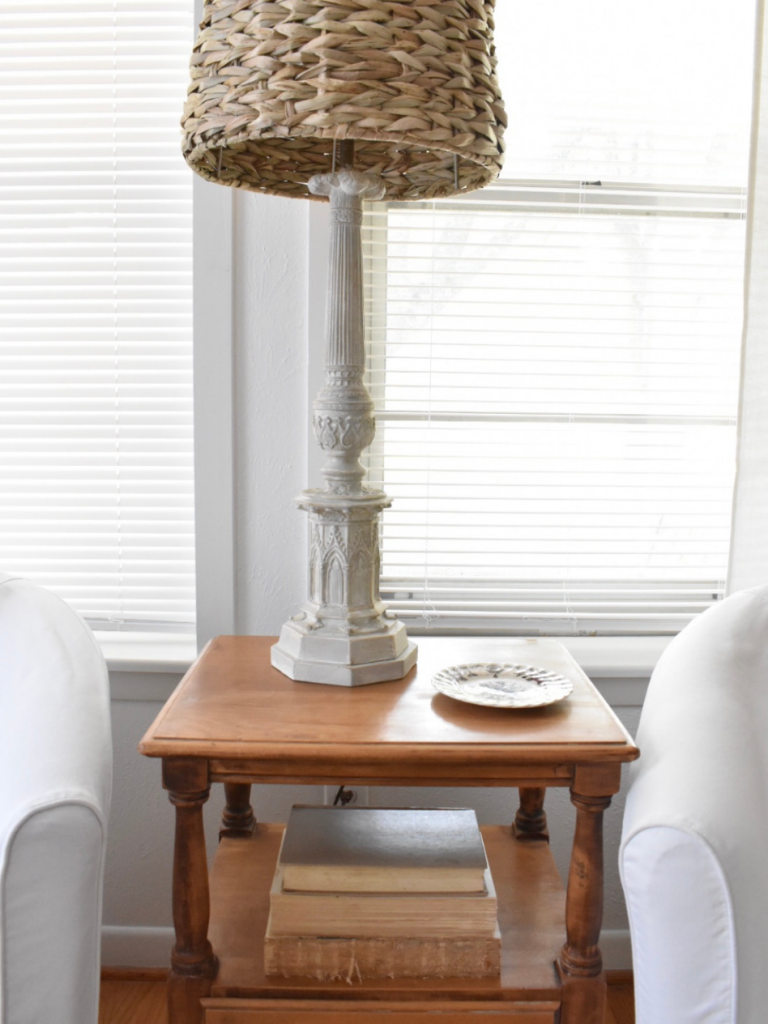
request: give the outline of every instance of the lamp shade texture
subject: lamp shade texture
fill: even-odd
[[[381,175],[387,199],[438,198],[476,189],[495,179],[501,167],[505,116],[497,79],[493,34],[493,0],[229,0],[207,0],[191,63],[191,83],[182,123],[184,159],[204,178],[225,185],[277,195],[311,198],[306,185],[311,176],[331,171],[334,141],[355,140],[355,169]]]

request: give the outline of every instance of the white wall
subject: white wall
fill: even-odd
[[[234,263],[234,373],[236,625],[238,633],[274,634],[304,596],[305,583],[305,520],[293,502],[308,480],[308,338],[316,344],[323,310],[307,308],[309,231],[319,215],[310,203],[253,196],[239,191],[235,196]],[[103,963],[118,966],[166,966],[172,939],[170,901],[173,813],[160,784],[160,764],[141,757],[135,748],[179,677],[170,675],[148,681],[113,672],[113,721],[115,752],[115,783],[105,884]],[[606,817],[606,897],[603,947],[608,967],[630,967],[626,917],[616,866],[623,801],[617,799]],[[441,804],[452,802],[475,807],[482,822],[511,822],[517,804],[514,790],[370,790],[370,802]],[[254,787],[254,809],[261,820],[284,820],[292,802],[322,800],[320,787]],[[547,799],[552,844],[561,873],[566,876],[574,818],[566,791],[550,789]],[[205,813],[210,852],[214,849],[222,802],[221,787],[215,787]],[[632,734],[640,711],[636,705],[616,708]],[[642,679],[628,688],[613,688],[618,694],[642,692]]]
[[[234,264],[234,327],[236,626],[238,633],[266,634],[278,631],[305,589],[305,519],[293,501],[307,484],[307,292],[308,202],[255,195],[238,191],[235,196]]]

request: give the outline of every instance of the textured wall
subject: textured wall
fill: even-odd
[[[305,568],[303,554],[306,533],[305,514],[296,509],[294,499],[307,484],[307,270],[308,202],[236,192],[235,201],[234,264],[235,268],[234,367],[235,389],[235,483],[236,619],[238,633],[276,633],[305,591]]]

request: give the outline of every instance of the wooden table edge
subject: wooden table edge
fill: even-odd
[[[641,753],[633,743],[591,742],[554,744],[520,743],[467,744],[443,743],[391,743],[381,742],[365,744],[314,743],[310,741],[273,742],[175,739],[150,736],[151,728],[138,745],[139,753],[149,757],[187,757],[213,759],[225,758],[277,763],[288,758],[296,761],[337,763],[341,765],[351,760],[364,760],[390,766],[396,749],[398,758],[411,758],[426,766],[430,764],[465,764],[467,749],[471,749],[472,755],[494,764],[531,763],[568,764],[589,761],[627,763],[637,759]]]
[[[227,751],[226,755],[251,759],[274,759],[280,756],[276,751],[285,751],[286,744],[253,741],[181,740],[161,735],[162,724],[174,709],[183,689],[209,651],[223,637],[215,637],[208,641],[185,673],[144,735],[138,746],[140,754],[150,757],[183,756],[212,758],[222,756],[223,749]],[[585,758],[597,753],[599,760],[617,761],[623,763],[634,760],[640,755],[629,732],[573,655],[564,648],[584,687],[593,694],[602,705],[624,738],[623,744],[612,741],[574,744]],[[372,743],[347,746],[334,743],[318,744],[311,741],[291,741],[290,745],[300,756],[308,759],[325,758],[326,751],[343,749],[345,758],[379,747],[392,749],[390,744]],[[472,750],[493,759],[495,752],[511,749],[509,744],[500,742],[493,744],[472,744]],[[404,751],[429,749],[433,751],[455,747],[450,741],[444,744],[398,743],[398,749]],[[555,755],[559,745],[544,746],[533,743],[514,745],[514,749],[524,754],[527,746],[545,751],[547,758]],[[604,757],[605,750],[615,750],[618,756]],[[277,642],[278,637],[253,637]],[[557,637],[547,638],[561,644]],[[570,757],[556,760],[574,760]]]
[[[399,1012],[423,1012],[431,1006],[435,1015],[454,1009],[464,1012],[491,1013],[530,1011],[558,1011],[562,1005],[561,1000],[548,998],[545,993],[542,998],[526,999],[521,997],[476,999],[447,996],[439,1000],[432,998],[401,1000],[368,1000],[356,998],[340,999],[312,998],[271,998],[212,996],[201,1000],[201,1004],[205,1009],[238,1010],[288,1010],[307,1013],[309,1003],[314,1008],[322,1008],[326,1013],[353,1010],[358,1012],[375,1011],[386,1013],[395,1010]]]
[[[154,733],[173,708],[188,679],[196,670],[199,664],[218,638],[214,637],[207,642],[187,669],[171,693],[165,700],[161,709],[154,719],[138,746],[139,753],[144,753],[142,745],[152,733]],[[149,754],[148,756],[158,756]]]

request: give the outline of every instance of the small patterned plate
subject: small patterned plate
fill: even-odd
[[[433,677],[432,684],[440,692],[455,699],[472,704],[502,708],[531,708],[554,703],[568,696],[573,691],[573,683],[562,675],[541,667],[510,664],[489,663],[453,666],[442,670]]]

